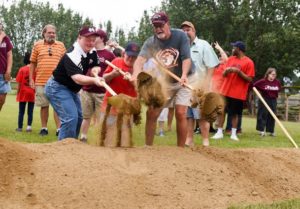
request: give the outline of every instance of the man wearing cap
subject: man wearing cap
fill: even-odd
[[[219,65],[219,61],[217,56],[210,44],[206,41],[198,38],[196,35],[196,30],[193,24],[188,21],[184,21],[181,25],[181,29],[186,33],[190,40],[190,47],[192,60],[195,65],[196,69],[196,73],[200,83],[201,83],[200,88],[206,92],[211,91],[210,87],[211,83],[211,80],[214,68]],[[194,144],[193,142],[193,138],[195,123],[195,121],[199,121],[199,127],[200,127],[203,144],[205,146],[209,146],[209,130],[210,126],[209,122],[205,121],[206,120],[201,119],[200,115],[199,108],[193,108],[189,107],[187,112],[188,124],[188,132],[187,136],[186,145],[190,146]]]
[[[169,107],[172,102],[175,102],[175,110],[177,138],[177,146],[184,147],[187,134],[187,123],[186,116],[187,108],[190,104],[190,100],[192,91],[182,85],[189,83],[190,84],[195,80],[194,71],[191,59],[190,50],[190,46],[188,38],[184,32],[178,29],[171,29],[168,16],[165,12],[157,12],[152,16],[151,20],[153,27],[154,35],[146,40],[136,61],[134,67],[134,72],[132,80],[136,79],[138,74],[142,69],[147,60],[160,54],[168,55],[172,52],[176,52],[174,55],[175,59],[172,60],[170,56],[166,56],[165,62],[167,64],[172,63],[168,69],[180,78],[179,82],[170,77],[167,79],[169,98],[164,107]],[[145,133],[146,141],[146,145],[152,146],[156,127],[156,122],[162,108],[149,107],[147,111],[146,128]]]
[[[233,47],[232,51],[232,55],[228,59],[223,73],[224,79],[220,90],[221,94],[225,96],[226,100],[226,111],[229,116],[232,116],[232,125],[231,134],[230,138],[235,141],[239,140],[236,133],[237,132],[238,116],[242,114],[243,107],[243,103],[246,99],[249,84],[255,76],[255,70],[253,61],[245,55],[246,48],[245,44],[241,41],[237,41],[234,43],[230,43]],[[223,131],[224,115],[219,122],[217,133],[211,138],[216,139],[223,139]]]
[[[34,88],[36,93],[35,98],[35,105],[41,107],[40,111],[41,125],[40,136],[48,135],[47,123],[49,116],[49,102],[47,98],[44,93],[44,88],[46,83],[51,76],[59,61],[64,54],[66,50],[64,44],[61,42],[56,40],[56,27],[52,25],[48,24],[43,28],[42,33],[43,40],[40,40],[34,43],[30,59],[30,66],[29,83],[32,88]],[[58,134],[60,126],[60,122],[58,118],[56,113],[54,111],[54,118],[56,125]],[[32,78],[35,77],[35,80]]]
[[[118,57],[113,60],[112,64],[126,73],[124,77],[118,70],[108,66],[104,73],[103,77],[107,83],[116,94],[123,94],[127,95],[131,97],[137,97],[137,93],[134,85],[126,76],[126,74],[131,75],[133,71],[133,66],[139,53],[140,48],[136,42],[130,42],[126,44],[125,50],[124,57]],[[109,113],[106,125],[106,137],[104,144],[106,146],[115,146],[115,141],[113,141],[118,133],[113,131],[117,124],[117,110],[112,107]],[[106,112],[108,98],[112,96],[110,92],[106,91],[101,110],[102,114]],[[128,139],[121,134],[121,146],[129,147],[131,142],[126,139]],[[123,126],[122,131],[129,127]],[[101,115],[104,116],[104,114]]]
[[[1,110],[3,105],[4,105],[7,93],[11,90],[10,84],[9,82],[11,78],[11,72],[13,61],[13,57],[12,50],[13,46],[11,41],[8,36],[7,36],[3,30],[3,26],[1,22],[0,23],[0,112]]]
[[[45,93],[52,106],[57,113],[61,122],[61,128],[58,137],[59,141],[66,138],[77,138],[79,134],[82,121],[82,112],[80,100],[78,92],[79,92],[83,85],[89,85],[94,84],[98,86],[102,85],[100,79],[95,77],[86,76],[88,69],[93,68],[92,70],[98,74],[100,70],[99,64],[100,64],[95,48],[96,38],[99,35],[93,27],[84,26],[80,30],[77,40],[74,44],[63,56],[59,62],[51,77],[48,81],[45,87]]]
[[[94,113],[97,122],[100,115],[99,111],[102,103],[105,92],[106,91],[104,87],[99,87],[96,85],[84,85],[80,94],[82,109],[83,117],[83,121],[81,127],[81,135],[80,140],[86,143],[87,139],[87,135],[91,120]],[[104,72],[107,67],[105,60],[110,62],[116,57],[113,53],[105,48],[107,40],[108,40],[106,32],[98,28],[97,32],[99,36],[96,39],[96,46],[95,46],[100,62],[100,66],[101,70],[99,72],[98,77],[102,77]],[[91,76],[91,69],[89,69],[86,75]]]

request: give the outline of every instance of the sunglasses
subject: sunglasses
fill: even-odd
[[[50,56],[54,55],[52,53],[52,48],[50,47],[49,46],[48,51],[49,56]]]

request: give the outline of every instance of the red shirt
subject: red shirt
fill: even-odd
[[[223,74],[224,69],[225,65],[226,64],[220,64],[219,66],[214,69],[212,77],[212,91],[218,93],[220,93],[220,90],[224,79]]]
[[[105,70],[106,70],[107,66],[107,65],[105,62],[105,60],[107,60],[111,62],[115,57],[115,56],[113,53],[106,49],[102,49],[104,50],[97,50],[97,54],[99,58],[100,62],[100,67],[101,69],[98,75],[100,77],[102,77]],[[99,87],[95,85],[85,85],[81,88],[84,90],[93,93],[100,93],[104,94],[106,90],[105,89],[104,87]],[[91,73],[91,69],[89,69],[86,75],[88,76],[92,76]]]
[[[20,68],[17,75],[16,80],[19,84],[19,91],[17,94],[17,99],[16,97],[17,102],[34,102],[35,100],[35,90],[30,87],[29,84],[29,69],[30,71],[29,65],[27,65]]]
[[[279,91],[281,90],[281,86],[280,81],[276,79],[272,81],[270,81],[267,79],[263,78],[254,83],[254,87],[256,87],[261,93],[263,97],[272,99],[276,99],[278,96]]]
[[[249,86],[249,82],[240,77],[237,73],[228,73],[226,77],[224,77],[224,80],[222,84],[220,93],[225,96],[241,100],[246,100],[248,88]],[[248,76],[253,78],[255,75],[254,63],[253,62],[249,57],[245,56],[241,58],[239,58],[235,56],[231,56],[227,61],[226,66],[225,64],[225,69],[229,67],[235,67],[242,71],[242,72]]]
[[[117,94],[118,94],[122,93],[132,97],[137,97],[137,93],[133,84],[129,81],[124,79],[122,75],[121,75],[112,79],[108,84],[116,93]],[[124,58],[115,58],[112,62],[114,65],[126,72],[132,73],[132,67],[127,66],[124,61]],[[107,105],[107,99],[112,96],[107,90],[102,105],[101,111],[104,113]],[[105,74],[110,73],[113,69],[112,67],[108,66],[104,73]],[[111,113],[114,114],[115,112],[115,110],[111,110]]]

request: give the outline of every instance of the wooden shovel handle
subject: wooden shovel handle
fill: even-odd
[[[97,78],[97,79],[101,79],[100,81],[102,85],[112,96],[116,96],[117,94],[109,85],[108,86],[104,79],[102,79],[97,75],[99,74],[94,73],[96,72],[91,72],[93,76]]]
[[[124,77],[125,75],[129,80],[131,77],[131,75],[127,73],[126,73],[121,69],[116,66],[107,60],[103,61],[108,65],[114,69],[118,70],[120,74],[121,73]]]
[[[159,69],[163,70],[163,71],[173,78],[179,82],[182,80],[176,75],[166,68],[161,64],[159,63],[160,62],[154,59],[154,62],[160,66]],[[195,90],[194,89],[191,85],[184,83],[184,87],[185,86],[191,90]]]

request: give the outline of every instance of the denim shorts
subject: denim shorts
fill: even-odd
[[[199,119],[200,119],[200,113],[199,108],[194,108],[188,107],[187,114],[187,118],[191,118],[196,120]]]
[[[0,74],[0,94],[5,94],[11,91],[11,89],[10,82],[6,81],[5,82],[4,75],[2,74]]]

